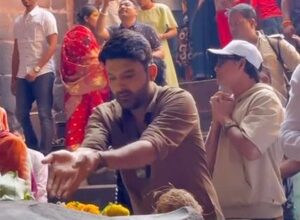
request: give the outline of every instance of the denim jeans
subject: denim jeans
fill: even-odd
[[[296,30],[296,34],[300,36],[300,11],[297,13],[294,12],[292,15],[292,19],[294,26]],[[300,9],[300,8],[298,9],[299,11]],[[300,4],[299,2],[298,4]]]
[[[296,218],[295,219],[294,209],[295,209],[294,205],[294,201],[293,197],[294,197],[293,185],[293,181],[292,177],[288,177],[288,178],[283,179],[283,184],[285,192],[285,193],[287,200],[283,206],[283,208],[284,220],[295,220]]]
[[[282,32],[282,18],[281,16],[279,17],[273,17],[261,20],[260,27],[266,35],[281,34]]]
[[[16,115],[23,129],[24,134],[27,146],[32,149],[40,151],[46,154],[51,151],[51,144],[53,136],[53,122],[52,115],[53,93],[52,93],[54,78],[54,73],[50,72],[37,77],[34,82],[30,82],[25,79],[17,78],[16,101]],[[40,122],[41,135],[40,142],[38,145],[38,140],[33,128],[32,123],[30,119],[30,114],[34,100],[37,104],[37,108]]]

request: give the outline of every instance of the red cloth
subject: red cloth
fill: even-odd
[[[107,74],[102,63],[99,63],[98,58],[100,47],[94,35],[90,29],[81,25],[77,25],[65,35],[62,48],[61,61],[61,76],[66,89],[65,104],[65,110],[67,118],[66,135],[66,145],[68,149],[73,150],[81,143],[84,137],[84,132],[87,120],[91,113],[93,108],[98,105],[109,99],[108,93],[103,92],[108,89],[108,83]]]
[[[8,172],[18,172],[18,177],[23,179],[29,184],[31,184],[31,176],[30,169],[29,156],[27,151],[27,147],[23,140],[19,137],[9,132],[8,121],[6,111],[0,107],[0,173],[3,175]]]
[[[0,134],[0,174],[4,174],[10,171],[17,172],[19,177],[23,179],[29,183],[31,182],[31,178],[29,162],[29,158],[26,145],[25,144],[22,139],[7,131],[2,131]]]
[[[220,10],[222,11],[217,11],[216,14],[217,27],[218,31],[219,40],[221,48],[225,47],[232,39],[228,22],[228,18],[226,14],[226,10]]]
[[[219,40],[221,48],[225,47],[232,39],[228,21],[228,17],[226,14],[227,10],[225,9],[221,9],[223,10],[218,10],[216,13],[216,18],[218,33]],[[247,0],[235,0],[232,5],[232,6],[236,5],[240,3],[246,3],[249,1]]]
[[[268,18],[282,16],[282,14],[279,6],[276,0],[252,0],[252,5],[255,9],[257,12],[258,18],[261,19],[266,19]]]

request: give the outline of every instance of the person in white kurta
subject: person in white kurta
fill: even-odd
[[[299,64],[292,75],[291,82],[290,98],[286,108],[284,123],[282,125],[281,132],[281,136],[282,144],[285,154],[288,158],[300,161],[300,64]]]

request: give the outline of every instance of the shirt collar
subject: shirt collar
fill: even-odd
[[[28,14],[28,16],[34,17],[33,16],[37,15],[40,8],[37,4]],[[26,17],[26,14],[25,15]]]
[[[124,27],[121,22],[120,26],[120,29],[124,29],[135,30],[137,26],[138,23],[136,21],[133,25],[128,28]]]
[[[154,84],[154,93],[152,98],[146,109],[145,115],[144,116],[144,120],[146,124],[150,124],[153,118],[152,117],[156,107],[157,102],[157,98],[161,87],[156,85],[154,82],[150,82]],[[116,100],[115,100],[117,104],[117,111],[116,113],[122,118],[128,116],[128,114],[131,115],[131,112],[127,110],[122,109],[122,108]]]
[[[261,41],[266,41],[266,40],[263,33],[261,31],[257,31],[257,35],[258,37],[257,41],[256,46],[257,47],[259,48],[261,43]]]

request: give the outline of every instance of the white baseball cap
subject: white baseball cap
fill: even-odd
[[[236,55],[244,58],[250,63],[256,67],[259,70],[263,61],[262,55],[256,47],[256,46],[246,41],[242,40],[232,40],[231,42],[222,49],[208,49],[208,52],[215,55],[225,56]]]

